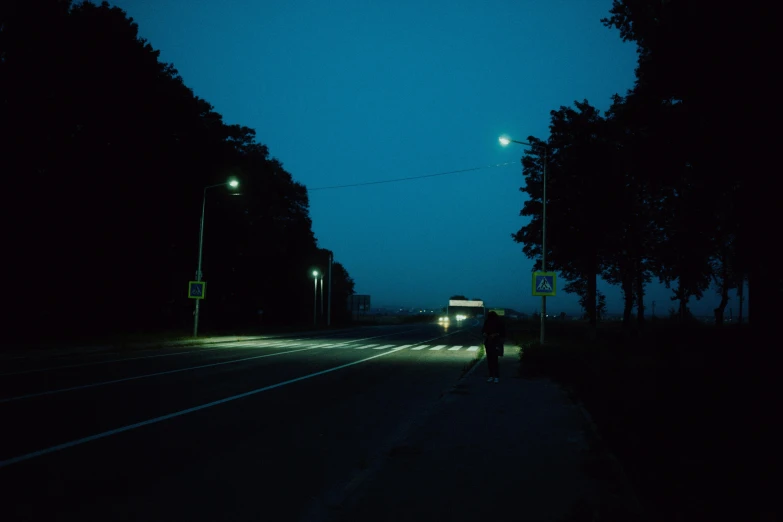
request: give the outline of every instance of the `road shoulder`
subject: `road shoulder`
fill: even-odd
[[[487,383],[485,361],[464,378],[402,437],[379,457],[373,470],[366,471],[351,493],[329,512],[329,520],[344,522],[366,520],[437,520],[466,521],[493,518],[536,520],[583,520],[578,516],[624,503],[616,476],[608,466],[605,453],[593,443],[590,428],[578,405],[573,403],[559,386],[546,379],[529,380],[516,377],[516,357],[508,352],[501,362],[501,383]]]

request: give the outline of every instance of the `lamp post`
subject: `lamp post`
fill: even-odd
[[[328,274],[328,289],[327,312],[327,327],[330,327],[331,323],[331,302],[332,280],[332,272],[333,254],[330,253],[329,265]]]
[[[198,254],[198,262],[196,276],[196,280],[200,282],[202,279],[202,264],[203,242],[204,226],[205,212],[206,194],[208,189],[217,187],[226,186],[233,188],[237,188],[239,184],[238,180],[232,178],[225,182],[204,187],[203,192],[202,207],[202,211],[200,223],[199,249]],[[200,304],[201,299],[196,299],[194,315],[194,325],[193,336],[197,338],[198,332],[198,327]]]
[[[314,314],[314,326],[318,325],[317,324],[317,299],[318,281],[318,277],[319,273],[317,270],[313,270],[312,274],[314,278],[314,308],[313,306]]]
[[[534,144],[527,142],[519,141],[504,137],[500,137],[499,141],[501,145],[506,146],[510,143],[515,143],[532,147],[541,146],[544,150],[543,173],[543,178],[542,183],[543,187],[542,204],[542,261],[541,270],[546,272],[546,220],[547,184],[546,169],[547,163],[548,149],[546,145],[542,143]],[[542,303],[541,308],[540,331],[540,343],[542,346],[545,342],[545,329],[546,307],[546,296],[541,296]]]

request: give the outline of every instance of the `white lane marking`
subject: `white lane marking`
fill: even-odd
[[[467,350],[472,352],[474,351],[478,351],[479,346],[469,346]]]
[[[431,348],[430,347],[431,352],[433,350],[441,350],[448,345],[438,345]]]
[[[0,376],[9,376],[26,374],[79,367],[104,364],[108,364],[118,362],[146,359],[163,357],[194,353],[200,353],[217,350],[225,348],[225,346],[220,346],[218,347],[201,349],[188,351],[147,356],[135,357],[105,361],[97,361],[93,362],[42,368],[19,371],[0,374]]]
[[[157,376],[167,375],[192,370],[219,366],[257,359],[299,352],[318,348],[318,346],[306,348],[243,358],[178,369],[113,380],[47,391],[2,399],[0,399],[0,404],[20,400],[66,392],[85,389],[135,380]]]
[[[355,349],[366,349],[371,347],[378,346],[377,344],[371,344],[367,345],[364,345],[356,346]]]
[[[284,340],[282,341],[261,342],[251,343],[235,344],[234,346],[251,348],[262,347],[282,346],[294,344],[299,344],[307,340]]]
[[[204,347],[215,345],[226,346],[230,344],[250,342],[257,338],[249,338],[247,339],[234,341],[230,340],[217,341],[211,342],[207,341],[203,341],[176,343],[178,342],[169,343],[162,341],[156,345],[150,345],[147,347],[131,345],[129,349],[122,350],[112,346],[105,346],[93,348],[86,347],[78,348],[60,353],[52,351],[58,349],[48,349],[43,353],[34,353],[14,358],[33,359],[60,360],[72,358],[82,358],[99,356],[120,355],[127,354],[131,351],[137,354],[153,351],[158,352],[162,349],[191,348],[196,345]]]
[[[302,339],[289,339],[280,341],[262,342],[259,344],[247,344],[234,342],[216,343],[211,343],[205,346],[213,346],[213,347],[181,352],[161,354],[91,362],[34,369],[6,373],[0,374],[0,377],[5,376],[10,376],[72,368],[136,360],[155,358],[186,354],[199,353],[221,349],[242,348],[273,347],[280,347],[301,344]]]
[[[381,350],[391,348],[392,348],[396,345],[383,345],[373,348],[375,350]]]
[[[129,425],[114,429],[61,444],[8,459],[0,462],[1,468],[37,457],[121,433],[181,416],[263,392],[345,368],[395,353],[394,351],[387,351],[362,359],[310,374],[285,381],[215,401]]]
[[[411,348],[411,350],[422,350],[429,347],[427,346],[429,345],[422,345],[418,346]]]
[[[463,347],[458,345],[459,346],[453,346],[449,348],[448,347],[448,351],[457,351],[461,349]]]
[[[394,348],[392,349],[394,350],[400,350],[414,346],[415,345],[408,345],[404,345],[398,346]]]

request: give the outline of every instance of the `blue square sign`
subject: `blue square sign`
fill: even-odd
[[[532,296],[556,296],[556,272],[533,272]]]
[[[205,299],[206,282],[202,281],[190,281],[188,289],[188,297],[192,299]]]

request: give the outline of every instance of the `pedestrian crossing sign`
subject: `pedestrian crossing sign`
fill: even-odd
[[[532,296],[556,296],[556,272],[537,272],[533,272]]]
[[[205,290],[206,282],[202,281],[190,281],[188,291],[188,297],[192,299],[205,299]]]

